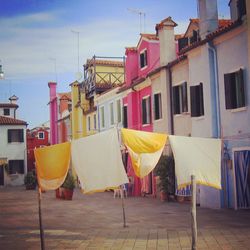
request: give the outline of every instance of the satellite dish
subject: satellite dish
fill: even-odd
[[[82,73],[81,72],[77,72],[75,75],[75,77],[77,81],[81,79],[82,77]]]

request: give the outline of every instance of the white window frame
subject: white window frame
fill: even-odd
[[[157,121],[161,120],[163,116],[162,111],[162,96],[161,92],[156,92],[156,94],[155,92],[153,96],[154,98],[154,104],[153,102],[154,108],[154,120]],[[156,95],[160,96],[160,102],[158,97],[159,112],[160,116],[157,120],[156,118],[156,114],[155,116],[156,112],[155,101],[155,97]]]
[[[145,101],[146,99],[146,123],[143,123],[143,108],[141,103],[141,114],[142,124],[143,126],[147,126],[147,125],[151,124],[151,96],[149,95],[145,96],[142,99],[142,104],[144,99]]]
[[[100,106],[100,127],[101,129],[105,128],[105,107],[104,106]]]
[[[139,55],[139,59],[140,69],[143,70],[148,67],[148,56],[147,49],[146,48],[142,50]],[[144,63],[145,63],[143,67],[141,67],[141,55],[144,54]],[[146,55],[145,57],[145,53],[146,51]]]
[[[112,128],[115,124],[115,119],[114,114],[115,116],[114,111],[114,102],[110,102],[109,104],[109,108],[110,120],[110,125]]]
[[[39,131],[37,136],[39,140],[41,140],[45,139],[45,135],[44,131]],[[42,133],[42,139],[40,136]]]

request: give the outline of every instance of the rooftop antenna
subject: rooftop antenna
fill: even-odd
[[[128,11],[132,13],[138,14],[140,18],[140,33],[144,32],[145,34],[145,25],[146,13],[142,11],[137,9],[127,8]],[[143,17],[143,31],[142,28],[142,15]]]

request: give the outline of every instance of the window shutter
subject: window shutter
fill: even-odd
[[[144,66],[148,65],[147,64],[147,50],[145,50],[144,55]]]
[[[182,38],[178,39],[178,48],[180,52],[184,47],[186,47],[188,44],[188,38]]]
[[[144,64],[143,66],[144,62],[144,54],[142,54],[144,53],[140,54],[140,67],[143,68]]]
[[[179,86],[175,86],[174,88],[173,86],[173,113],[176,114],[180,114],[180,110],[179,99],[180,98],[179,93]]]
[[[128,127],[127,116],[127,106],[124,106],[123,109],[123,124],[124,128],[127,128]]]
[[[203,83],[200,83],[198,90],[199,92],[199,116],[205,115],[204,114],[204,106],[203,91]]]
[[[182,112],[188,112],[188,108],[187,97],[187,82],[184,82],[181,87],[182,88],[181,90],[181,94],[182,96],[181,95],[182,101]]]
[[[227,74],[224,74],[224,79],[225,95],[225,101],[226,109],[231,109],[233,108],[232,93],[232,88],[231,77],[231,73]]]
[[[239,88],[240,94],[240,107],[245,107],[246,105],[245,100],[245,96],[244,81],[244,73],[243,69],[240,69],[238,72],[239,76],[240,90]]]
[[[143,99],[142,102],[142,124],[146,124],[147,122],[146,106],[146,99]]]
[[[24,134],[23,136],[24,132],[23,129],[19,129],[21,130],[18,130],[19,134],[19,142],[24,142]]]
[[[197,106],[196,90],[196,86],[192,86],[190,87],[190,91],[191,107],[191,117],[195,117],[199,116],[197,114],[197,108],[196,104]]]
[[[8,143],[11,143],[12,142],[11,137],[11,130],[8,130]]]

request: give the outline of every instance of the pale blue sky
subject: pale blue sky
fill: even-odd
[[[0,58],[6,79],[0,81],[0,102],[6,102],[10,96],[14,94],[19,97],[18,118],[27,121],[30,128],[49,120],[48,102],[49,96],[48,82],[58,80],[57,88],[59,92],[70,91],[69,84],[75,80],[75,74],[78,70],[77,35],[70,30],[79,31],[79,44],[80,72],[86,60],[94,55],[103,56],[124,56],[125,47],[137,45],[140,31],[140,21],[139,14],[132,13],[128,8],[146,12],[145,27],[145,33],[155,33],[154,25],[170,15],[177,24],[176,33],[184,32],[190,19],[197,17],[196,0],[111,0],[33,0],[0,0],[1,4],[0,13],[0,23],[1,27],[0,38]],[[229,18],[228,0],[218,0],[219,18]]]

